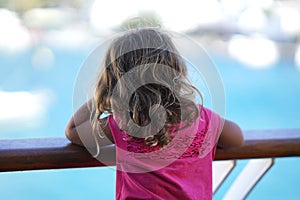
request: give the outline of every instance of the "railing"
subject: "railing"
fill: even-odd
[[[223,199],[243,199],[251,190],[273,164],[275,157],[283,157],[300,156],[300,129],[295,129],[291,130],[268,130],[244,131],[245,144],[240,147],[228,149],[218,149],[215,159],[218,162],[214,162],[214,192],[219,187],[234,167],[236,159],[252,159],[241,172]],[[52,169],[71,168],[88,167],[105,166],[96,159],[92,157],[88,151],[84,148],[70,143],[66,138],[40,138],[38,139],[27,139],[5,140],[0,140],[0,172],[31,170]],[[108,163],[114,166],[114,160],[108,160],[104,163]]]

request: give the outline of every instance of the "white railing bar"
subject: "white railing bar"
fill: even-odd
[[[275,159],[271,158],[266,158],[264,159],[254,159],[250,160],[233,183],[225,195],[223,199],[226,200],[241,200],[246,198],[246,197],[253,188],[265,174],[270,168],[273,164]]]
[[[219,187],[220,187],[227,177],[229,175],[236,165],[236,161],[234,160],[230,160],[226,161],[214,161],[213,164],[213,193],[215,193]]]

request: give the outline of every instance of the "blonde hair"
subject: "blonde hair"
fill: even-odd
[[[136,126],[122,127],[128,134],[143,138],[146,144],[150,146],[160,145],[161,146],[167,145],[171,140],[170,134],[171,130],[170,127],[177,127],[173,131],[178,129],[181,121],[187,126],[193,122],[198,118],[200,112],[194,101],[197,92],[203,100],[201,94],[190,82],[187,77],[187,68],[185,63],[168,35],[157,29],[153,28],[143,28],[129,31],[112,41],[104,57],[102,69],[98,76],[95,87],[93,100],[96,113],[94,117],[93,125],[96,127],[101,114],[105,112],[110,114],[119,113],[122,121],[122,124],[127,124],[131,120]],[[160,122],[165,119],[165,124],[158,130],[153,133],[144,135],[138,132],[138,127],[144,127],[150,123]],[[131,73],[133,70],[137,70],[131,81],[121,82],[127,73]],[[153,116],[157,120],[151,120]],[[121,113],[128,113],[123,116]],[[128,102],[123,100],[127,98]]]

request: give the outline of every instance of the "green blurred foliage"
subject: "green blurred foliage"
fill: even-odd
[[[0,7],[9,9],[15,11],[19,13],[22,13],[30,9],[36,8],[57,7],[62,6],[66,6],[75,8],[79,8],[83,6],[86,1],[82,0],[1,0],[0,3]]]
[[[130,18],[121,23],[120,28],[120,29],[124,30],[128,30],[136,28],[149,27],[162,27],[162,21],[160,17],[154,12],[143,12],[136,16],[138,17]]]

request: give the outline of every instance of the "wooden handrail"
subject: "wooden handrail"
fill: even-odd
[[[27,139],[5,140],[0,140],[0,172],[30,170],[51,169],[72,168],[87,167],[106,166],[93,157],[85,148],[72,144],[66,138],[39,138],[37,139]],[[244,132],[245,144],[241,147],[226,149],[218,149],[215,160],[249,159],[254,158],[283,157],[300,156],[300,129],[295,129],[291,130],[266,130],[246,131]],[[105,163],[110,165],[114,165],[114,161],[107,160]]]

